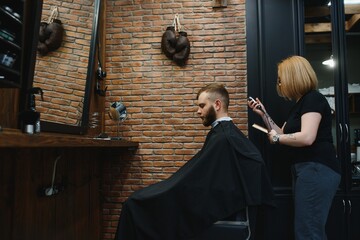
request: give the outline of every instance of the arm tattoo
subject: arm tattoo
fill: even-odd
[[[268,129],[269,130],[273,129],[273,126],[276,125],[274,121],[272,119],[268,114],[267,112],[264,112],[263,120]]]
[[[287,137],[291,139],[296,140],[296,138],[294,134],[286,134]]]

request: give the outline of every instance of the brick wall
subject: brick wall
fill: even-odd
[[[106,47],[106,69],[107,73],[106,84],[108,88],[106,100],[106,110],[111,102],[122,100],[128,109],[128,118],[120,127],[121,136],[129,140],[139,142],[140,146],[136,151],[125,154],[120,158],[104,161],[103,206],[103,224],[102,239],[113,239],[121,209],[121,204],[132,192],[168,177],[194,155],[201,147],[208,129],[203,127],[196,113],[197,108],[195,99],[198,89],[208,83],[217,82],[226,84],[231,98],[229,112],[237,126],[247,134],[247,109],[246,102],[247,90],[245,16],[245,0],[229,0],[227,8],[214,9],[212,0],[193,1],[187,0],[107,0]],[[181,24],[186,32],[191,43],[191,51],[188,63],[185,67],[179,67],[161,52],[161,37],[167,26],[172,25],[175,14],[179,14]],[[106,119],[106,132],[116,136],[116,123]]]

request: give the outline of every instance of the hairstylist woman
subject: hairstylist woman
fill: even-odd
[[[292,157],[287,161],[292,161],[293,191],[294,196],[295,212],[294,227],[296,240],[322,240],[327,239],[325,231],[325,227],[330,207],[341,178],[339,165],[334,147],[331,128],[332,122],[331,109],[325,97],[316,90],[318,82],[315,72],[308,61],[304,58],[300,56],[292,56],[281,61],[278,65],[278,74],[277,91],[280,97],[297,102],[288,114],[287,120],[281,128],[276,125],[267,113],[263,105],[257,97],[255,101],[249,101],[248,105],[253,111],[261,116],[265,124],[269,130],[268,136],[271,144],[281,144],[281,151],[286,151],[287,155]]]

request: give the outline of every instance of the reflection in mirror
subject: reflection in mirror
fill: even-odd
[[[328,4],[330,0],[304,0],[305,10],[305,24],[304,28],[305,34],[305,56],[310,60],[316,71],[319,79],[319,88],[324,88],[334,86],[333,79],[333,73],[330,66],[323,61],[329,60],[332,56],[332,46],[331,5]],[[347,60],[349,72],[356,69],[355,65],[357,65],[357,57],[359,53],[360,27],[360,0],[355,3],[355,1],[344,0],[345,20],[344,26],[346,38],[347,52],[348,59]],[[349,84],[358,82],[359,76],[358,74],[349,74],[348,77]],[[336,65],[337,59],[333,59]]]
[[[52,41],[59,41],[59,35],[57,35],[58,28],[49,28],[53,18],[54,19],[60,20],[64,31],[62,37],[60,47],[47,53],[38,51],[33,82],[33,87],[39,87],[43,89],[44,95],[44,100],[37,99],[36,104],[36,108],[41,114],[41,121],[75,127],[84,127],[84,114],[87,114],[88,109],[86,96],[87,82],[87,78],[92,79],[88,76],[92,73],[94,54],[95,50],[93,45],[95,22],[97,25],[97,15],[99,0],[68,1],[52,0],[43,0],[42,23],[46,25],[50,35],[43,35],[49,40],[45,43]],[[39,35],[39,40],[43,41]]]
[[[360,0],[355,4],[346,4],[344,8],[345,10],[345,18],[346,40],[346,53],[347,51],[346,60],[347,64],[346,68],[347,72],[348,90],[349,108],[350,136],[350,140],[351,152],[356,155],[356,161],[360,161],[360,152],[358,152],[359,145],[356,139],[357,137],[356,133],[360,128],[360,70],[359,66],[360,48]],[[354,186],[359,184],[360,173],[357,167],[355,172],[354,170],[352,177]]]
[[[330,67],[323,65],[322,62],[329,59],[332,54],[332,50],[331,21],[331,10],[329,5],[328,7],[328,0],[317,0],[313,1],[305,0],[305,25],[304,29],[305,33],[305,56],[311,63],[314,69],[317,74],[319,82],[319,88],[333,86],[333,72]]]
[[[338,59],[334,59],[335,66],[324,65],[328,59],[332,56],[334,47],[332,43],[332,28],[331,21],[335,18],[331,16],[332,4],[328,5],[329,0],[304,0],[305,12],[305,24],[304,28],[305,36],[305,40],[304,56],[311,62],[318,77],[319,83],[319,91],[326,96],[331,107],[336,111],[335,102],[336,95],[335,90],[334,74],[333,69],[338,67]],[[360,69],[358,63],[358,59],[360,56],[360,1],[356,0],[344,0],[344,21],[346,22],[341,23],[345,31],[346,51],[345,59],[346,79],[341,79],[341,81],[346,81],[347,87],[347,97],[349,102],[350,138],[351,144],[354,144],[355,129],[360,129],[360,119],[358,114],[360,111],[359,105],[357,103],[360,98]],[[332,136],[336,137],[335,130]],[[341,4],[339,1],[337,4]]]
[[[332,55],[332,39],[331,6],[328,0],[317,0],[313,1],[309,0],[304,0],[305,20],[304,33],[305,38],[304,57],[307,58],[313,67],[318,79],[318,86],[319,90],[327,99],[331,108],[333,113],[335,112],[335,102],[334,85],[335,87],[334,78],[334,73],[333,68],[329,65],[324,65],[323,62],[329,59]],[[333,120],[333,140],[335,144],[337,143],[334,124],[337,122]]]

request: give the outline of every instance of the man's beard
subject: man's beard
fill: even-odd
[[[206,127],[211,125],[216,119],[216,112],[213,106],[211,106],[211,109],[210,107],[208,113],[204,116],[203,121],[203,125]]]

